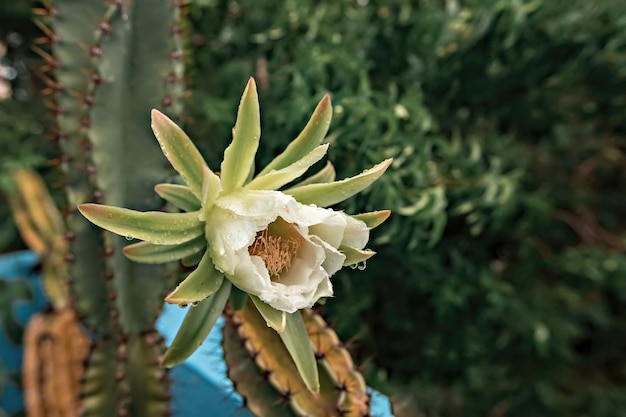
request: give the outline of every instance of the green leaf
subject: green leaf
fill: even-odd
[[[130,239],[134,238],[157,244],[173,245],[187,242],[203,234],[203,225],[198,218],[198,212],[186,213],[140,212],[128,209],[89,203],[78,205],[79,211],[91,222],[107,230]]]
[[[376,252],[366,249],[361,250],[356,248],[346,247],[343,246],[338,249],[346,256],[346,258],[343,264],[345,266],[357,264],[360,262],[363,262],[372,257]]]
[[[161,364],[165,367],[171,367],[182,362],[190,356],[202,343],[205,340],[218,318],[222,313],[230,294],[231,284],[229,280],[223,280],[222,284],[217,293],[204,300],[194,307],[190,307],[188,312],[172,343],[165,353]]]
[[[201,235],[187,242],[173,245],[157,245],[147,242],[141,242],[123,247],[124,254],[130,259],[136,262],[153,264],[164,263],[184,258],[202,251],[206,248],[206,242],[205,237]]]
[[[230,296],[230,307],[234,310],[241,310],[246,304],[248,298],[248,294],[235,286],[233,286]]]
[[[307,332],[305,324],[300,311],[290,314],[286,314],[286,326],[284,331],[279,334],[296,365],[297,369],[306,385],[309,390],[314,393],[319,392],[320,387],[318,369],[312,345]]]
[[[326,164],[326,166],[316,173],[307,178],[292,187],[295,188],[309,184],[326,183],[335,181],[336,173],[333,165],[329,160]]]
[[[256,189],[275,190],[280,188],[284,185],[298,178],[314,164],[320,160],[326,153],[329,145],[325,144],[317,147],[305,156],[288,166],[278,170],[273,170],[263,175],[258,176],[251,181],[246,187],[250,189]]]
[[[359,174],[343,180],[329,183],[313,184],[290,188],[284,191],[285,194],[291,195],[298,201],[303,204],[315,204],[321,207],[326,207],[341,202],[354,195],[366,188],[378,179],[386,170],[393,160],[390,158]]]
[[[383,210],[379,211],[375,211],[350,216],[356,219],[363,221],[369,229],[373,229],[377,227],[387,220],[391,213],[391,210]]]
[[[279,170],[286,167],[302,158],[320,144],[325,137],[329,127],[332,116],[332,110],[331,101],[329,95],[325,95],[319,103],[307,124],[301,133],[287,147],[281,154],[276,157],[260,172],[259,176],[268,173],[273,170]]]
[[[173,184],[159,184],[155,186],[155,192],[161,197],[178,208],[188,212],[196,211],[201,208],[200,200],[196,197],[188,186]]]
[[[171,304],[187,304],[201,301],[212,295],[218,291],[222,284],[224,277],[222,273],[217,271],[207,250],[206,251],[196,269],[191,272],[176,288],[176,289],[165,298],[165,301]]]
[[[175,170],[180,174],[195,196],[199,199],[201,198],[202,184],[202,167],[207,165],[200,153],[193,143],[180,127],[162,113],[153,108],[151,115],[152,115],[152,128],[164,154],[170,162]]]
[[[261,133],[260,122],[260,114],[258,98],[256,86],[254,79],[250,78],[242,96],[233,133],[233,140],[224,152],[224,159],[221,165],[221,176],[223,188],[226,193],[242,186],[246,180],[254,163],[255,154],[258,148]]]
[[[253,295],[249,295],[254,304],[256,308],[259,312],[266,322],[267,326],[272,328],[279,333],[283,332],[285,330],[286,322],[286,316],[287,314],[283,311],[278,310],[274,308],[262,301],[257,297]]]

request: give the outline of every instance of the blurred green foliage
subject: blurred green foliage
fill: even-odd
[[[204,152],[211,166],[216,166],[229,139],[240,89],[250,75],[256,76],[260,92],[264,144],[257,158],[261,166],[296,135],[323,94],[330,91],[334,106],[331,155],[340,177],[351,175],[389,156],[396,158],[392,168],[371,190],[342,206],[350,213],[385,208],[394,210],[391,219],[373,233],[376,255],[363,271],[345,271],[335,278],[336,299],[327,302],[324,311],[363,363],[369,383],[388,393],[407,391],[425,416],[626,416],[626,257],[624,253],[626,168],[626,2],[609,0],[412,0],[264,0],[194,0],[188,10],[190,100],[186,130]],[[9,143],[6,133],[0,133],[0,143]]]

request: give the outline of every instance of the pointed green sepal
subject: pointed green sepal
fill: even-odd
[[[315,356],[310,339],[308,335],[301,311],[297,311],[292,314],[286,314],[286,323],[285,330],[279,334],[285,346],[289,352],[305,384],[310,391],[314,393],[318,393],[320,388],[318,370]]]
[[[366,188],[378,179],[387,169],[393,160],[390,158],[355,176],[342,180],[329,183],[313,184],[295,187],[285,190],[284,193],[291,195],[299,202],[303,204],[315,204],[321,207],[326,207],[341,202],[354,195]]]
[[[129,239],[138,239],[157,244],[173,245],[187,242],[203,234],[203,225],[198,218],[198,212],[186,213],[140,212],[123,208],[88,203],[77,206],[79,211],[90,221],[98,226]]]
[[[206,215],[207,217],[209,211],[218,197],[222,190],[222,186],[220,178],[207,167],[203,167],[203,177],[202,200],[202,220],[206,220]]]
[[[185,267],[193,267],[199,264],[199,263],[204,255],[204,251],[196,253],[183,258],[180,263]]]
[[[332,115],[332,110],[331,101],[329,95],[325,95],[319,103],[307,124],[301,133],[287,147],[281,154],[276,157],[263,169],[259,175],[263,175],[273,170],[279,170],[286,167],[302,158],[310,152],[322,142],[328,131]]]
[[[350,216],[356,219],[363,221],[369,229],[373,229],[377,227],[387,220],[391,214],[391,210],[383,210],[379,211],[375,211]]]
[[[157,245],[147,242],[141,242],[124,247],[123,252],[128,258],[136,262],[152,264],[165,263],[181,259],[193,255],[202,251],[206,248],[206,242],[205,237],[201,235],[187,242],[174,245]]]
[[[294,188],[310,184],[327,183],[335,181],[336,177],[336,173],[333,165],[329,160],[321,170],[300,182],[292,187]]]
[[[371,257],[377,253],[368,249],[362,249],[362,250],[349,247],[342,247],[338,248],[346,257],[343,264],[344,266],[353,265],[364,262]]]
[[[202,184],[202,167],[207,165],[201,154],[183,130],[165,115],[154,108],[151,113],[152,117],[152,128],[164,154],[174,168],[181,176],[198,200],[201,196]]]
[[[278,189],[292,181],[298,178],[307,171],[310,167],[321,159],[326,153],[329,145],[325,144],[317,147],[300,159],[286,167],[278,170],[273,170],[263,175],[258,176],[249,183],[246,188],[259,190],[263,189],[268,190],[274,190]]]
[[[257,90],[254,79],[250,78],[241,99],[238,111],[237,118],[233,132],[233,139],[231,143],[225,151],[223,161],[221,165],[221,176],[223,188],[226,193],[242,186],[246,180],[251,170],[259,143],[261,133],[260,122],[260,114]]]
[[[286,325],[286,319],[287,313],[276,309],[267,304],[254,295],[249,295],[254,304],[256,308],[266,322],[267,326],[272,328],[279,333],[284,332]]]
[[[172,204],[176,207],[185,211],[190,212],[199,210],[201,206],[200,200],[196,197],[188,186],[173,184],[159,184],[155,186],[155,192],[162,198]]]
[[[191,272],[176,288],[173,292],[168,295],[165,299],[167,303],[180,305],[200,302],[217,292],[221,286],[224,279],[223,274],[215,269],[212,260],[207,251],[206,251],[196,269]]]
[[[164,354],[161,365],[165,367],[171,367],[182,362],[190,356],[202,343],[205,340],[218,318],[222,313],[230,294],[231,284],[229,280],[223,280],[222,285],[218,291],[213,295],[199,303],[197,306],[189,307],[187,314],[172,343]]]
[[[235,286],[233,286],[231,292],[229,302],[230,308],[236,311],[241,310],[246,304],[248,298],[248,294]]]

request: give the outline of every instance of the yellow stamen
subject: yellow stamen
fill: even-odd
[[[249,246],[248,251],[251,256],[259,256],[264,262],[272,280],[280,280],[280,274],[290,268],[293,259],[297,254],[301,244],[301,238],[293,226],[282,219],[279,217],[263,231],[258,232],[254,242]]]

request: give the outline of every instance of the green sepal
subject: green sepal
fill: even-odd
[[[249,189],[266,190],[274,190],[278,189],[292,181],[298,178],[307,171],[310,167],[321,159],[326,153],[329,145],[325,144],[317,147],[300,159],[286,167],[278,170],[273,170],[265,174],[255,177],[250,183],[245,186]]]
[[[248,294],[235,286],[233,286],[231,292],[229,301],[230,305],[230,308],[236,311],[241,310],[246,304],[248,298]]]
[[[172,204],[176,207],[185,211],[190,212],[199,210],[201,206],[200,200],[196,197],[188,186],[175,184],[159,184],[155,186],[155,192],[162,198]]]
[[[222,190],[222,186],[220,178],[207,167],[203,167],[203,177],[202,200],[201,220],[205,221],[209,212]]]
[[[286,319],[287,313],[276,309],[267,304],[254,295],[250,295],[251,300],[265,321],[268,327],[271,327],[279,333],[284,332],[286,325]]]
[[[185,267],[193,267],[199,264],[199,263],[204,255],[204,251],[196,253],[183,258],[180,263]]]
[[[346,179],[329,183],[313,184],[289,188],[283,192],[292,196],[299,202],[303,204],[315,204],[320,207],[326,207],[341,202],[354,195],[366,188],[378,179],[386,170],[392,162],[394,160],[390,158],[359,174]]]
[[[140,239],[155,244],[173,245],[187,242],[203,234],[203,224],[198,218],[198,212],[186,213],[168,213],[152,211],[148,212],[140,212],[124,208],[87,203],[79,205],[78,209],[87,219],[98,226],[129,239]]]
[[[382,210],[380,211],[376,211],[364,213],[359,214],[350,216],[355,219],[363,221],[369,229],[373,229],[377,227],[387,220],[391,214],[391,210]]]
[[[363,262],[372,257],[377,252],[367,249],[362,249],[362,250],[349,247],[343,247],[343,246],[338,249],[347,257],[344,261],[343,266],[353,265],[358,263]]]
[[[225,149],[223,161],[221,165],[221,175],[222,183],[225,193],[240,187],[244,184],[251,170],[259,143],[261,133],[260,120],[260,114],[257,90],[254,79],[250,78],[241,99],[238,111],[237,118],[233,132],[233,139],[230,145]]]
[[[324,168],[307,178],[296,184],[293,188],[310,184],[327,183],[335,181],[336,177],[336,173],[333,164],[328,160]]]
[[[330,97],[326,94],[317,106],[307,124],[298,137],[291,142],[284,151],[272,160],[259,174],[259,176],[266,174],[273,170],[280,170],[301,159],[319,145],[325,137],[328,131],[332,115],[332,109]]]
[[[152,128],[156,137],[160,144],[163,153],[191,190],[198,199],[201,197],[202,185],[202,167],[207,165],[201,154],[183,130],[165,115],[154,108],[151,113],[152,117]]]
[[[172,304],[186,304],[199,302],[207,298],[217,292],[220,288],[224,279],[223,274],[214,268],[213,261],[206,250],[196,269],[191,272],[165,299],[166,302]]]
[[[283,332],[278,333],[294,361],[299,373],[308,389],[314,393],[318,393],[320,388],[318,370],[314,352],[312,346],[302,315],[301,311],[297,311],[292,314],[286,314],[286,325]]]
[[[222,285],[216,293],[201,302],[196,306],[191,306],[172,343],[164,354],[161,365],[168,368],[177,365],[185,360],[201,345],[208,335],[218,318],[222,313],[229,296],[231,288],[231,283],[227,280],[223,280]]]
[[[124,254],[130,259],[136,262],[152,264],[165,263],[181,259],[202,252],[206,247],[206,239],[201,235],[187,242],[173,245],[157,245],[147,242],[140,242],[126,246],[123,250]]]

